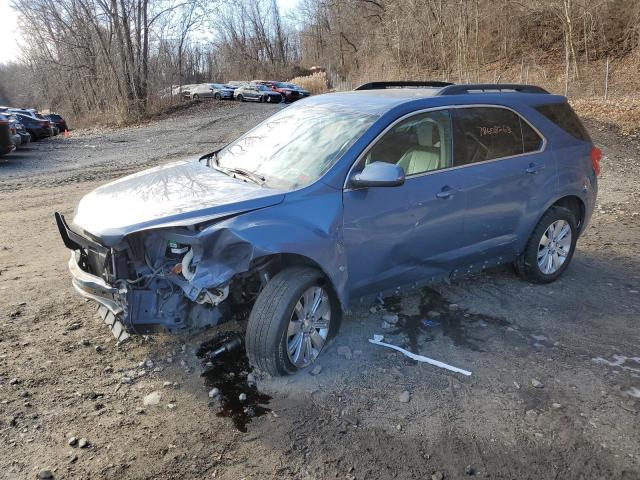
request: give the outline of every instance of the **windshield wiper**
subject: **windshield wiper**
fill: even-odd
[[[208,166],[212,166],[218,170],[228,175],[231,174],[235,177],[240,176],[245,178],[261,186],[266,182],[266,178],[260,175],[255,173],[248,170],[237,167],[225,167],[221,166],[219,162],[218,151],[211,153],[209,159]],[[211,158],[213,158],[213,162],[210,162]]]
[[[228,175],[235,177],[243,177],[261,186],[266,182],[266,179],[262,176],[253,172],[241,168],[235,167],[225,167],[221,166],[216,157],[215,164],[215,168],[220,171]]]
[[[253,172],[241,168],[235,167],[221,167],[218,163],[218,167],[223,169],[235,175],[238,175],[246,178],[261,186],[266,182],[266,179],[262,176]]]

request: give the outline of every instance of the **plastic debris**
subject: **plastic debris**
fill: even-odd
[[[423,319],[421,323],[422,323],[423,326],[428,327],[437,326],[440,324],[437,321],[429,319]]]
[[[373,339],[369,339],[369,342],[373,344],[393,349],[414,360],[435,366],[468,376],[469,376],[473,373],[436,360],[421,355],[415,354],[409,351],[395,345],[383,342],[384,336],[380,335],[374,334]]]

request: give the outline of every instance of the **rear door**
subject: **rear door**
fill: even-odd
[[[518,236],[523,234],[523,225],[530,224],[532,218],[537,217],[555,189],[554,163],[544,152],[545,140],[530,124],[514,111],[505,107],[490,106],[456,108],[454,112],[456,164],[465,171],[464,187],[468,200],[465,221],[463,259],[470,265],[484,260],[502,256],[507,260],[515,253]]]

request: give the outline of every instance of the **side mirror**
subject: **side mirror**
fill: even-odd
[[[352,176],[350,180],[350,185],[355,188],[378,187],[393,187],[402,185],[405,180],[404,170],[396,164],[377,161],[366,165],[362,171]]]

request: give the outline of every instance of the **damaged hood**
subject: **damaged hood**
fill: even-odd
[[[77,208],[73,223],[85,231],[97,237],[108,246],[116,245],[124,236],[137,231],[160,227],[183,226],[279,204],[284,198],[284,192],[231,177],[195,160],[187,160],[168,164],[139,172],[102,186],[82,198]]]

